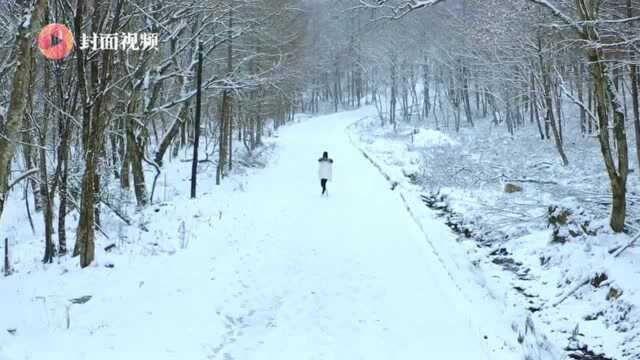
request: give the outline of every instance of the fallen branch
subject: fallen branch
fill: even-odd
[[[119,218],[126,224],[130,226],[132,222],[128,217],[120,212],[120,211],[107,201],[101,198],[100,201],[103,204],[110,210]]]
[[[626,245],[613,253],[613,257],[616,258],[620,256],[623,252],[634,245],[640,237],[640,233],[637,233],[635,237],[630,240]]]
[[[552,181],[543,180],[529,179],[507,179],[504,181],[510,182],[529,183],[533,183],[549,185],[556,185],[559,183]]]
[[[201,159],[203,160],[199,160],[198,163],[213,163],[215,162],[209,159]],[[189,163],[193,162],[193,158],[188,158],[190,159],[181,159],[180,162],[185,163]]]
[[[561,298],[551,305],[555,307],[559,305],[572,295],[576,293],[579,289],[586,285],[590,283],[590,277],[588,277],[583,281],[581,282],[570,291]]]
[[[75,211],[80,211],[77,209],[80,209],[80,205],[75,199],[73,196],[69,196],[67,199],[73,206]],[[110,238],[107,234],[102,228],[100,225],[95,222],[94,221],[94,226],[105,238],[110,239]]]
[[[565,300],[576,292],[582,287],[590,283],[590,277],[587,277],[583,282],[579,283],[576,287],[566,294],[551,306],[555,307],[560,304]],[[613,257],[616,258],[621,254],[627,249],[634,245],[637,240],[640,239],[640,232],[626,245],[613,253]]]
[[[143,160],[150,165],[153,166],[156,172],[152,185],[152,189],[150,197],[150,204],[153,204],[153,200],[157,183],[157,181],[161,173],[161,171],[160,167],[157,163],[146,158],[146,156],[142,156]]]
[[[29,204],[28,188],[26,185],[24,188],[24,195],[25,205],[29,222],[33,234],[35,234],[35,229],[31,212]]]
[[[34,168],[32,169],[31,169],[22,174],[11,183],[8,187],[8,191],[12,189],[13,187],[26,178],[39,172],[39,168]]]

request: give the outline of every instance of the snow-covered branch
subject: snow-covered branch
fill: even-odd
[[[576,20],[567,15],[562,11],[552,4],[547,0],[529,0],[531,2],[544,7],[548,9],[552,14],[566,24],[570,26],[580,34],[583,34],[583,29]]]
[[[394,19],[398,19],[403,17],[414,10],[433,6],[446,0],[410,0],[397,3],[387,0],[360,0],[360,4],[359,8],[381,9],[390,11],[392,15],[387,17]]]

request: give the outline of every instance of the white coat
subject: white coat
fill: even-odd
[[[326,160],[321,158],[320,160],[319,158],[319,171],[318,171],[320,180],[321,179],[326,179],[330,181],[332,180],[332,168],[333,160],[331,159],[326,159]]]

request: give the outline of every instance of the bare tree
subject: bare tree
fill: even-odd
[[[15,145],[18,141],[19,129],[24,117],[28,98],[30,97],[29,90],[34,71],[32,65],[34,55],[33,41],[35,32],[47,6],[47,0],[39,0],[35,1],[22,1],[16,2],[23,14],[17,33],[15,41],[15,54],[16,64],[14,72],[9,105],[5,120],[2,125],[2,136],[0,136],[0,215],[1,217],[9,189],[8,184],[11,166],[11,161],[14,155]]]

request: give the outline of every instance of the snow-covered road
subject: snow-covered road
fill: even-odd
[[[53,270],[40,274],[15,276],[0,283],[3,298],[8,293],[8,303],[0,305],[0,359],[213,359],[308,359],[339,360],[489,359],[482,335],[473,325],[474,309],[466,306],[397,193],[351,143],[344,128],[373,110],[368,109],[319,117],[281,129],[279,133],[277,157],[267,168],[255,173],[224,205],[215,193],[173,205],[177,214],[195,220],[186,226],[194,236],[188,249],[163,257],[118,258],[114,269],[75,270],[64,276]],[[325,149],[334,160],[334,181],[329,184],[330,197],[322,198],[317,173],[317,159]],[[93,299],[85,305],[72,305],[70,329],[66,329],[65,305],[71,296],[92,294]],[[4,327],[17,327],[17,335],[6,335]]]
[[[283,129],[279,139],[280,157],[275,164],[252,180],[247,193],[246,216],[251,225],[245,229],[247,236],[265,239],[262,250],[246,260],[246,272],[256,263],[263,265],[252,270],[253,282],[250,288],[268,292],[280,300],[270,325],[263,329],[249,329],[234,344],[222,350],[235,359],[439,359],[485,359],[480,336],[470,327],[468,309],[458,309],[453,285],[433,268],[439,266],[421,233],[408,214],[398,194],[390,190],[388,183],[350,142],[345,130],[348,124],[366,114],[365,110],[321,117]],[[317,159],[325,149],[334,160],[334,181],[329,184],[330,198],[321,198],[317,177]]]

